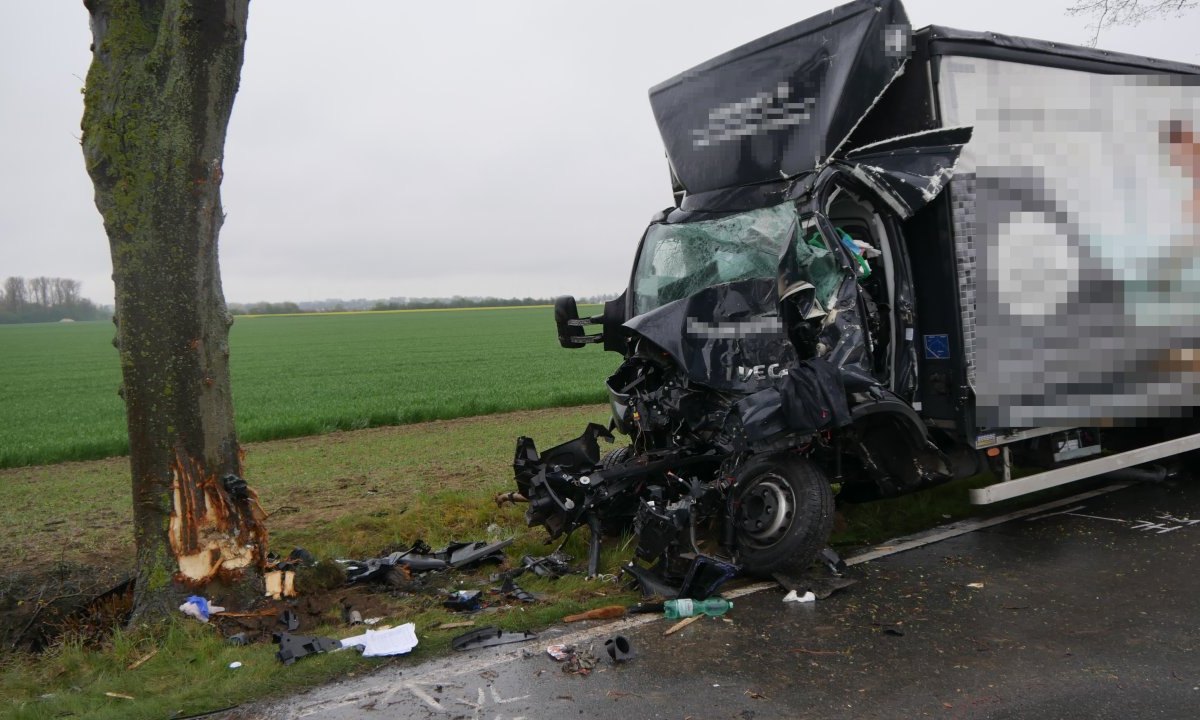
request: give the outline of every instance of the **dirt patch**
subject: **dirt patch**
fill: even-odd
[[[61,562],[38,569],[6,574],[0,578],[0,651],[40,652],[64,635],[71,635],[89,645],[99,645],[114,627],[124,624],[132,608],[132,587],[128,568],[84,565]]]

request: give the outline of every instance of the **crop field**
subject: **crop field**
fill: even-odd
[[[231,331],[231,360],[238,431],[243,442],[519,410],[603,402],[603,379],[616,367],[618,356],[592,348],[570,351],[558,347],[550,307],[441,311],[410,311],[280,316],[238,317]],[[115,328],[108,322],[0,326],[0,468],[120,455],[127,449],[117,353],[111,343]]]

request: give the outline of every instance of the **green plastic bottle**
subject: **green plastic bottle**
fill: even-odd
[[[666,619],[679,619],[701,614],[705,614],[712,617],[723,615],[733,607],[732,601],[719,597],[714,597],[703,600],[681,599],[668,600],[664,604],[664,611]]]

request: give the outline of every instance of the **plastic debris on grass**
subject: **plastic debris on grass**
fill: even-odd
[[[194,595],[188,597],[183,604],[178,607],[181,612],[202,622],[207,623],[211,615],[225,611],[224,607],[210,604],[208,600],[203,597]]]
[[[363,657],[376,657],[406,654],[410,652],[419,644],[415,631],[415,623],[406,623],[393,628],[384,627],[377,630],[368,630],[362,634],[343,639],[341,643],[343,648],[354,647],[361,647]]]

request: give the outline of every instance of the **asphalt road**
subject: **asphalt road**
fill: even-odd
[[[514,720],[518,718],[848,718],[1044,718],[1069,719],[1188,718],[1200,716],[1200,582],[1196,559],[1200,543],[1200,482],[1130,487],[855,565],[849,572],[858,584],[810,605],[783,604],[783,590],[773,587],[739,597],[727,619],[702,619],[669,638],[662,635],[669,622],[651,618],[548,631],[531,643],[482,650],[319,688],[279,704],[241,710],[234,717]],[[629,637],[638,656],[624,666],[601,662],[589,677],[570,675],[544,653],[545,646],[560,639],[558,634],[603,658],[603,639],[619,633]]]

